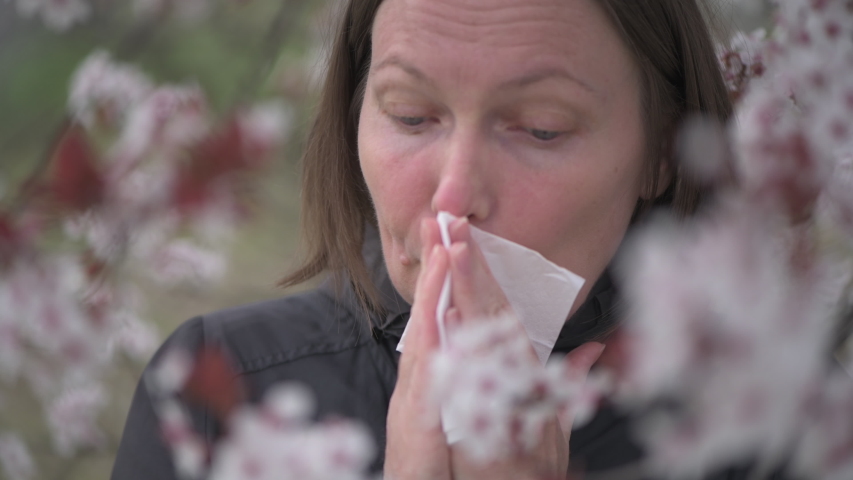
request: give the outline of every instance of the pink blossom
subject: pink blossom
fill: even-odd
[[[158,397],[164,397],[179,392],[189,377],[193,367],[193,360],[189,354],[185,351],[180,349],[171,349],[165,353],[152,371],[146,378],[146,386],[152,394]]]
[[[72,26],[89,18],[91,11],[91,6],[84,0],[17,0],[18,11],[22,16],[27,17],[40,16],[45,25],[54,30],[61,32],[67,30]]]
[[[289,478],[316,480],[361,479],[375,452],[370,433],[360,423],[343,420],[326,421],[314,425],[309,418],[314,413],[314,397],[307,388],[294,384],[283,384],[270,389],[259,406],[241,406],[228,417],[228,436],[209,448],[194,430],[186,410],[174,395],[184,389],[193,369],[192,360],[186,352],[179,350],[169,350],[145,380],[152,395],[165,437],[172,450],[178,473],[188,478],[209,478],[213,480],[239,479],[254,480]],[[211,463],[206,462],[211,454]]]
[[[273,101],[255,106],[250,110],[237,117],[244,139],[249,148],[256,152],[255,155],[261,155],[272,150],[282,144],[288,137],[293,127],[293,112],[282,103],[277,101]]]
[[[0,466],[1,464],[6,477],[10,480],[26,480],[34,477],[36,473],[36,468],[34,462],[26,445],[22,439],[17,435],[13,433],[2,433],[0,436]]]
[[[364,472],[372,459],[375,451],[371,437],[366,428],[358,423],[341,420],[325,422],[315,425],[309,424],[307,415],[312,409],[313,400],[305,388],[292,385],[283,385],[270,392],[259,409],[246,408],[240,411],[232,418],[229,437],[217,445],[210,476],[211,480],[223,480],[236,478],[257,480],[287,478],[298,478],[308,480],[364,479]]]
[[[738,32],[730,40],[729,46],[718,46],[718,58],[727,87],[734,98],[738,98],[743,95],[752,79],[762,76],[766,69],[763,57],[765,45],[766,32],[762,29],[748,35]]]
[[[211,131],[207,115],[206,99],[198,86],[164,86],[156,89],[130,110],[128,119],[112,155],[120,159],[127,158],[136,159],[155,150],[164,150],[185,148],[197,142]]]
[[[64,456],[72,455],[78,448],[96,446],[102,444],[104,437],[96,422],[99,411],[107,402],[107,391],[99,384],[94,384],[69,388],[53,401],[48,409],[48,421],[57,451]]]
[[[225,260],[220,254],[203,248],[184,240],[176,240],[165,246],[154,254],[150,260],[150,270],[157,280],[165,284],[172,284],[184,282],[206,283],[218,280],[225,274]]]
[[[537,445],[546,422],[553,420],[560,414],[576,413],[588,418],[596,405],[606,384],[600,380],[585,382],[585,378],[574,378],[566,371],[564,362],[553,363],[544,368],[535,355],[528,339],[516,318],[508,316],[467,324],[449,333],[447,348],[437,353],[433,361],[433,393],[442,410],[443,423],[449,439],[461,439],[460,445],[474,461],[488,462],[509,454],[528,451]]]
[[[810,418],[808,407],[822,389],[827,347],[832,333],[832,316],[837,310],[840,286],[829,259],[815,258],[804,269],[798,256],[804,230],[789,231],[780,218],[753,206],[739,203],[720,208],[715,216],[681,229],[665,224],[655,225],[637,238],[625,254],[626,296],[629,301],[627,332],[630,342],[627,381],[621,385],[622,395],[635,401],[663,397],[676,407],[647,416],[640,433],[650,450],[652,464],[660,473],[677,477],[699,475],[716,467],[758,456],[762,465],[777,466]]]
[[[181,478],[200,478],[206,469],[207,457],[207,447],[201,436],[194,431],[188,415],[183,408],[175,399],[160,400],[156,405],[157,413],[160,419],[160,425],[165,439],[172,451],[176,470]]]
[[[127,311],[120,314],[121,320],[116,332],[110,340],[114,349],[117,349],[126,353],[130,358],[140,361],[147,361],[155,351],[161,341],[156,329],[153,325],[143,321],[131,311]]]
[[[150,81],[134,67],[113,62],[107,52],[98,50],[87,57],[78,68],[72,79],[69,97],[69,109],[76,118],[89,128],[93,128],[99,122],[109,126],[119,126],[123,124],[131,108],[148,96],[152,88]]]

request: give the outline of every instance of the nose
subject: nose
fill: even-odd
[[[472,222],[483,221],[488,217],[493,207],[493,200],[490,189],[487,141],[481,133],[473,129],[459,129],[450,136],[438,162],[439,169],[437,186],[432,198],[431,206],[434,213],[445,211],[459,217],[468,217]]]

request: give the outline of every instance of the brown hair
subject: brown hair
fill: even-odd
[[[373,20],[382,0],[350,0],[345,9],[332,46],[331,56],[316,118],[309,134],[303,159],[302,198],[302,232],[307,254],[302,265],[281,281],[284,286],[296,285],[329,270],[338,281],[349,280],[365,308],[381,309],[378,295],[362,256],[365,224],[376,224],[375,213],[360,169],[357,153],[358,121],[371,59],[371,37]],[[672,138],[679,121],[688,115],[701,114],[725,123],[732,109],[717,61],[713,42],[696,0],[596,0],[610,18],[621,37],[631,50],[642,76],[647,143],[647,192],[657,192],[660,161],[672,161]],[[644,212],[651,204],[668,206],[679,216],[692,215],[704,195],[700,185],[673,162],[673,180],[664,194],[652,201],[638,201],[637,214]]]

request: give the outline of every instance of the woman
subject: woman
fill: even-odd
[[[329,271],[339,280],[306,294],[199,317],[181,326],[165,345],[194,349],[214,343],[226,347],[248,387],[250,400],[257,401],[271,384],[284,380],[304,382],[317,393],[320,415],[337,414],[366,421],[386,455],[375,463],[390,478],[522,478],[534,471],[562,471],[568,458],[564,436],[556,434],[529,458],[483,469],[469,465],[446,444],[441,430],[424,430],[416,420],[425,408],[425,359],[434,348],[435,301],[447,270],[454,278],[450,317],[459,323],[506,308],[506,300],[470,237],[469,224],[538,251],[549,260],[587,278],[552,354],[564,354],[589,341],[604,339],[613,328],[614,291],[605,272],[629,227],[654,203],[690,216],[702,198],[699,189],[671,160],[672,135],[680,119],[697,112],[725,121],[731,109],[707,29],[695,0],[351,0],[339,28],[316,122],[310,135],[304,161],[303,222],[310,252],[304,265],[283,282],[290,286]],[[113,479],[172,478],[174,474],[168,451],[160,440],[151,401],[143,387],[135,395],[113,473]],[[572,468],[590,471],[614,468],[637,461],[641,454],[628,438],[626,422],[607,409],[571,437]],[[461,218],[451,226],[452,247],[442,247],[434,217],[441,210]],[[192,411],[196,427],[212,442],[221,430],[203,408]],[[410,316],[415,340],[400,359],[394,349]],[[593,344],[575,352],[584,362],[592,363],[602,348]]]

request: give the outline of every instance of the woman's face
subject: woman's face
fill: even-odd
[[[376,210],[385,259],[392,281],[403,297],[411,303],[420,266],[420,221],[443,210],[458,216],[467,216],[473,225],[533,249],[588,280],[580,300],[609,263],[623,237],[643,185],[644,138],[639,77],[630,54],[605,15],[591,0],[385,0],[374,19],[372,57],[358,131],[358,148],[361,167]]]

